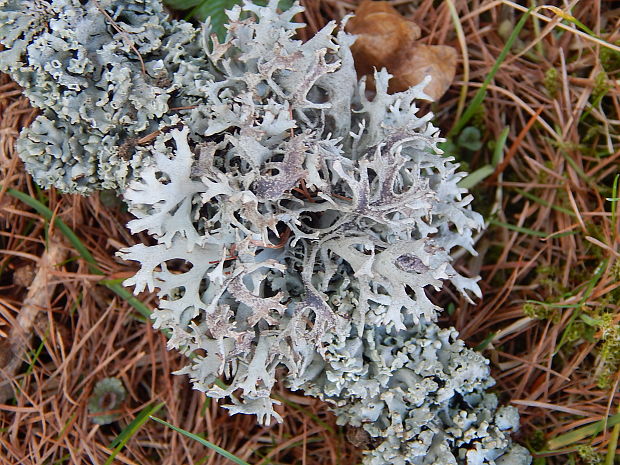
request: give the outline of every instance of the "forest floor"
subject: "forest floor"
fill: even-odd
[[[620,10],[604,0],[573,2],[571,11],[559,0],[534,9],[509,48],[506,44],[526,9],[509,1],[467,0],[401,0],[390,2],[422,28],[422,43],[451,45],[459,51],[457,76],[446,96],[430,106],[454,156],[466,170],[481,174],[472,189],[476,199],[474,207],[484,215],[488,226],[477,242],[478,258],[459,257],[455,266],[467,275],[480,275],[483,297],[474,306],[450,291],[433,297],[446,310],[439,322],[456,327],[467,344],[489,357],[501,400],[519,408],[523,426],[514,439],[534,452],[535,464],[618,464],[617,446],[620,429],[620,263],[617,210],[620,148]],[[135,270],[115,257],[115,251],[136,242],[123,225],[130,219],[120,200],[108,193],[86,197],[38,189],[13,151],[20,129],[29,125],[38,113],[5,74],[0,79],[0,369],[0,464],[222,464],[231,462],[197,442],[149,418],[150,413],[217,445],[251,464],[355,464],[361,459],[350,433],[337,425],[326,404],[280,388],[277,394],[284,423],[263,428],[252,417],[229,415],[190,386],[186,377],[170,374],[185,365],[184,356],[166,350],[166,336],[153,329],[134,302],[112,291]],[[117,421],[105,426],[95,425],[88,404],[97,383],[106,376],[119,379],[128,393],[116,411]],[[337,0],[306,0],[307,35],[331,19],[353,12],[356,3]],[[151,308],[157,305],[156,295],[143,293],[138,301]],[[487,89],[479,106],[471,104],[482,85]],[[457,124],[468,107],[474,110],[466,124]],[[19,326],[32,327],[32,331],[18,331]]]

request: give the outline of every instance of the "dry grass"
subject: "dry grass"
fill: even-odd
[[[489,142],[497,140],[505,126],[509,129],[503,160],[489,179],[474,188],[478,210],[493,222],[478,243],[479,257],[458,262],[463,271],[481,274],[484,298],[475,308],[448,292],[436,297],[444,306],[453,305],[442,321],[456,326],[470,346],[483,345],[504,400],[518,405],[524,426],[518,440],[539,451],[547,440],[616,413],[619,407],[620,311],[617,216],[612,216],[612,188],[620,156],[620,54],[613,55],[567,20],[563,31],[552,11],[539,9],[551,22],[529,20],[512,50],[489,87],[482,109],[468,125],[482,129],[484,149],[473,153],[459,147],[457,156],[473,170],[491,161]],[[165,350],[165,337],[154,330],[127,304],[103,287],[58,231],[5,191],[9,186],[41,200],[78,233],[109,278],[126,277],[130,266],[113,258],[118,248],[135,242],[122,225],[128,220],[119,204],[102,203],[100,196],[85,198],[37,190],[12,151],[19,129],[28,124],[36,114],[5,75],[0,79],[0,179],[0,344],[10,340],[29,282],[37,272],[47,243],[61,242],[70,258],[47,273],[50,285],[34,324],[34,338],[16,375],[7,377],[19,393],[0,407],[0,462],[25,464],[104,463],[111,453],[107,446],[142,409],[158,401],[166,405],[157,415],[176,425],[206,438],[251,463],[356,463],[359,457],[322,403],[283,391],[278,394],[291,402],[280,407],[285,423],[267,428],[256,427],[251,418],[232,417],[189,387],[187,379],[169,374],[183,365],[183,357]],[[506,2],[482,0],[453,0],[465,39],[468,63],[457,71],[457,82],[434,109],[445,134],[454,125],[461,89],[467,83],[468,102],[490,70],[521,13]],[[226,463],[197,443],[149,420],[133,435],[116,459],[118,463]],[[426,43],[460,46],[447,2],[402,0],[393,2],[421,26]],[[121,379],[129,393],[116,423],[105,427],[93,426],[86,405],[96,381],[111,376]],[[606,42],[620,41],[620,10],[611,10],[612,1],[573,2],[572,14]],[[306,1],[310,31],[352,10],[354,4],[336,0]],[[578,444],[568,442],[561,452],[540,453],[537,464],[588,463],[574,453]],[[614,451],[606,450],[615,433],[610,427],[579,441],[613,460]],[[11,353],[0,351],[0,366],[4,368]],[[142,301],[154,307],[155,297],[143,294]]]

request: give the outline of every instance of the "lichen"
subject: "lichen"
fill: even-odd
[[[39,184],[45,187],[55,186],[65,192],[89,193],[96,189],[123,188],[133,165],[140,164],[133,149],[119,155],[119,148],[137,136],[157,130],[167,119],[167,114],[173,102],[171,76],[178,69],[177,58],[193,49],[187,45],[197,33],[188,23],[169,21],[159,2],[150,0],[123,2],[112,0],[0,0],[0,42],[8,49],[0,53],[0,71],[8,72],[21,86],[33,105],[44,110],[32,129],[25,129],[22,133],[17,148],[28,170]]]
[[[317,362],[321,366],[314,369],[315,378],[299,383],[298,379],[291,380],[295,387],[334,404],[339,423],[363,428],[373,440],[374,447],[366,453],[365,464],[433,464],[454,463],[479,464],[488,463],[523,464],[529,462],[529,454],[524,448],[511,444],[509,433],[518,429],[518,413],[514,407],[499,407],[495,395],[484,392],[495,383],[489,374],[488,362],[479,354],[465,347],[454,329],[441,329],[433,323],[425,322],[421,324],[408,323],[405,331],[390,331],[380,327],[368,326],[361,337],[354,329],[346,338],[330,342],[326,356]]]
[[[136,292],[157,290],[161,302],[153,314],[154,326],[170,334],[168,344],[190,357],[189,365],[177,373],[188,374],[195,388],[214,398],[227,399],[230,413],[255,414],[260,422],[281,421],[270,395],[280,373],[288,386],[332,403],[339,421],[369,436],[365,464],[527,464],[528,452],[511,442],[510,433],[518,428],[518,415],[513,407],[499,407],[495,396],[484,391],[493,385],[486,360],[459,341],[455,331],[435,325],[438,310],[427,294],[449,283],[468,299],[480,295],[477,279],[460,275],[451,264],[451,251],[462,247],[475,255],[472,234],[483,226],[482,217],[471,209],[472,196],[457,184],[465,175],[436,145],[442,141],[431,115],[418,116],[417,100],[426,99],[424,83],[400,93],[387,94],[390,75],[384,70],[374,73],[375,92],[367,91],[364,80],[357,82],[350,47],[355,39],[332,21],[305,44],[293,38],[300,25],[292,20],[303,9],[297,4],[281,14],[274,0],[265,8],[246,2],[228,13],[230,21],[225,39],[220,43],[206,24],[201,35],[187,22],[168,22],[156,2],[143,0],[126,9],[120,1],[29,0],[40,9],[21,19],[11,12],[22,7],[5,0],[0,11],[12,21],[23,22],[18,40],[0,28],[0,38],[17,59],[9,68],[44,113],[17,145],[28,167],[39,183],[73,192],[119,188],[135,218],[127,225],[133,233],[145,232],[153,238],[153,245],[137,244],[119,252],[124,259],[139,263],[139,271],[124,283]],[[89,57],[93,64],[77,71],[70,55]],[[82,21],[99,35],[80,35]],[[114,72],[97,58],[104,53]],[[84,109],[84,99],[100,104]],[[41,88],[59,98],[40,95]],[[101,15],[100,5],[114,22]]]

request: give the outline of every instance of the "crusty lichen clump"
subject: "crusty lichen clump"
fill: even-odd
[[[103,112],[100,122],[89,118],[89,111],[65,112],[65,106],[42,102],[45,118],[24,135],[20,144],[51,148],[23,156],[40,182],[65,187],[68,179],[82,187],[67,190],[82,191],[114,185],[120,188],[135,219],[128,224],[132,232],[146,231],[157,242],[153,245],[138,244],[119,252],[123,258],[140,263],[140,270],[125,282],[137,291],[157,289],[161,305],[153,312],[154,326],[170,333],[168,345],[188,355],[191,363],[179,373],[189,374],[195,388],[214,398],[227,398],[229,412],[255,414],[262,423],[280,419],[270,395],[280,367],[287,385],[332,403],[340,423],[364,429],[372,439],[365,464],[526,464],[531,459],[524,449],[512,443],[509,434],[518,428],[518,415],[513,407],[498,407],[495,396],[484,391],[494,384],[485,359],[459,342],[455,331],[436,326],[437,308],[426,295],[429,289],[440,290],[448,281],[465,296],[481,295],[475,279],[462,276],[451,265],[451,252],[459,246],[474,253],[472,233],[483,226],[482,217],[470,209],[471,195],[457,185],[464,175],[436,146],[441,140],[430,115],[417,116],[416,100],[425,99],[424,84],[396,94],[387,94],[389,73],[377,71],[373,95],[356,78],[350,48],[355,38],[331,23],[305,44],[294,39],[299,5],[280,13],[274,0],[265,8],[247,2],[229,12],[230,22],[225,40],[219,43],[206,26],[201,36],[184,22],[168,23],[156,2],[144,0],[132,11],[133,25],[155,20],[159,47],[140,51],[149,75],[160,71],[168,80],[163,91],[149,80],[142,85],[141,63],[126,37],[140,42],[141,27],[128,28],[121,1],[85,1],[83,7],[68,1],[36,2],[42,12],[28,20],[42,31],[49,29],[44,13],[54,5],[60,18],[92,18],[99,3],[127,33],[123,34],[102,19],[98,50],[122,50],[121,67],[130,62],[127,82],[112,72],[105,102],[114,101],[117,91],[134,113]],[[141,143],[127,146],[122,168],[102,173],[109,165],[83,142],[114,135],[130,140],[150,134]],[[19,78],[28,66],[15,64],[12,69]],[[35,68],[36,79],[56,79]],[[28,42],[39,40],[28,32],[19,37]],[[62,76],[71,60],[59,60]],[[5,0],[4,13],[18,6]],[[64,26],[49,33],[62,36]],[[59,50],[43,47],[51,57]],[[97,79],[88,75],[88,86]]]
[[[169,21],[160,3],[149,0],[134,0],[127,2],[112,0],[0,0],[0,43],[7,49],[0,52],[0,71],[8,72],[21,86],[33,105],[44,110],[32,126],[23,130],[17,145],[18,153],[38,184],[46,188],[54,186],[65,192],[86,194],[94,190],[123,188],[132,167],[141,165],[141,152],[126,149],[132,147],[138,135],[152,132],[167,121],[170,107],[175,104],[172,76],[179,68],[178,59],[197,49],[190,45],[198,32],[186,22]]]

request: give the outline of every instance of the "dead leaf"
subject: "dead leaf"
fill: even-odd
[[[356,69],[359,76],[370,74],[368,82],[372,88],[372,74],[374,69],[386,68],[394,77],[390,82],[389,92],[398,92],[420,83],[429,74],[432,78],[431,84],[424,90],[432,99],[437,100],[446,92],[454,78],[457,59],[456,51],[452,47],[440,45],[423,45],[416,42],[420,37],[420,29],[418,25],[403,16],[387,2],[364,0],[357,9],[356,14],[347,25],[347,31],[358,36],[351,49],[354,57]]]
[[[355,15],[347,25],[347,31],[358,36],[351,48],[359,74],[366,74],[372,72],[373,68],[386,67],[395,54],[403,47],[409,47],[420,35],[420,29],[414,22],[407,20],[388,3],[365,0],[358,8]]]
[[[425,87],[424,92],[436,101],[447,91],[454,79],[457,61],[457,53],[453,47],[441,45],[414,45],[402,58],[394,62],[389,70],[394,76],[390,82],[389,91],[394,92],[403,91],[419,83],[428,75],[432,77],[431,82]]]

